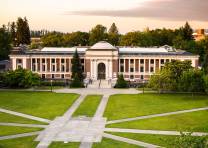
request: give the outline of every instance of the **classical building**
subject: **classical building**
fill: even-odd
[[[115,80],[118,74],[122,73],[126,80],[135,81],[148,80],[152,74],[159,70],[163,67],[165,63],[174,60],[182,60],[180,61],[189,60],[192,62],[192,66],[197,68],[199,56],[181,50],[177,50],[173,48],[168,46],[147,48],[135,47],[116,47],[104,41],[101,41],[97,43],[90,47],[76,47],[68,48],[50,47],[46,47],[40,50],[26,50],[19,48],[13,50],[10,56],[12,69],[14,70],[20,67],[32,70],[34,72],[38,73],[42,78],[51,79],[71,79],[71,61],[74,53],[76,49],[79,54],[81,59],[82,67],[84,73],[86,77],[95,80],[102,79],[111,80]]]

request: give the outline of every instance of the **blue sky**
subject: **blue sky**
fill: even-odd
[[[118,27],[120,32],[123,33],[130,31],[138,30],[142,30],[147,27],[151,29],[164,27],[169,28],[176,28],[182,25],[187,21],[189,21],[193,28],[208,28],[208,18],[207,16],[208,0],[0,0],[0,24],[7,24],[7,22],[16,20],[18,16],[22,17],[26,16],[28,18],[31,29],[45,29],[62,31],[66,32],[70,32],[79,30],[82,31],[88,31],[97,24],[102,24],[109,27],[114,21]]]

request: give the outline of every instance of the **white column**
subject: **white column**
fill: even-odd
[[[40,72],[42,72],[42,58],[40,58]]]
[[[64,67],[65,67],[64,71],[66,74],[66,58],[64,58]]]
[[[110,63],[109,70],[109,78],[112,79],[113,77],[112,62],[112,60],[110,60],[110,61],[109,65]]]
[[[139,71],[138,69],[139,75],[141,71],[140,70],[141,64],[140,60],[142,59],[139,59]]]
[[[156,59],[154,59],[154,74],[156,71]]]
[[[37,58],[35,58],[35,68],[36,66],[35,70],[37,73],[37,69],[38,65],[37,62]]]
[[[150,68],[151,66],[150,67],[151,61],[150,63],[151,59],[150,57],[149,59],[149,74],[150,72]]]
[[[126,62],[125,57],[124,59],[124,72],[123,73],[125,74]]]
[[[33,71],[32,66],[33,68],[32,62],[32,58],[30,58],[31,71]]]
[[[26,68],[26,58],[22,58],[22,63],[23,61],[22,66],[25,70]]]
[[[12,69],[15,70],[16,70],[16,58],[12,58]]]
[[[94,66],[93,64],[94,70],[94,77],[97,81],[97,60],[98,59],[94,60]]]
[[[144,59],[144,75],[146,72],[146,59]]]
[[[51,70],[52,66],[52,58],[50,58],[50,66],[49,64],[50,68],[50,72],[52,72],[52,68]]]
[[[159,71],[161,68],[161,59],[159,59]]]

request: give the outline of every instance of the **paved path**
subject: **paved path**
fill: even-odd
[[[79,147],[80,148],[91,148],[93,144],[92,142],[82,142]]]
[[[86,95],[82,95],[82,93],[80,96],[73,104],[69,109],[67,112],[66,111],[63,117],[67,119],[65,120],[69,120],[72,116],[73,114],[83,101],[85,99]]]
[[[155,145],[147,143],[146,143],[139,141],[126,138],[122,137],[109,134],[105,133],[103,135],[104,137],[119,141],[124,142],[131,144],[137,145],[140,146],[149,148],[153,148],[160,147],[160,146]]]
[[[203,107],[205,108],[198,108],[187,110],[178,111],[165,113],[150,115],[145,116],[141,116],[133,118],[129,118],[117,120],[108,121],[107,124],[121,123],[122,122],[133,121],[138,120],[151,118],[158,117],[166,116],[171,115],[186,113],[193,112],[197,111],[208,110],[208,107]]]
[[[30,127],[41,128],[45,128],[49,125],[45,125],[31,124],[27,124],[13,123],[8,123],[0,122],[0,126],[12,126],[25,127]]]
[[[39,145],[38,143],[37,148],[47,148],[51,143],[53,141],[55,137],[60,131],[67,121],[71,118],[73,114],[83,101],[85,99],[85,95],[80,95],[80,96],[73,104],[65,114],[61,117],[56,118],[55,120],[51,122],[52,123],[48,126],[49,127],[44,130],[46,131],[43,131],[39,137],[41,137],[40,140]]]
[[[60,89],[54,90],[54,92],[59,93],[74,93],[86,95],[91,94],[110,95],[108,96],[115,94],[137,94],[143,92],[132,88],[128,89],[122,89],[106,88],[99,89],[92,88],[88,88],[74,89],[70,89],[64,88],[66,89]]]
[[[30,136],[37,135],[41,132],[39,131],[35,132],[34,132],[19,134],[14,135],[4,136],[0,137],[0,140],[13,139],[17,138]]]
[[[30,119],[42,122],[49,123],[50,123],[50,120],[38,117],[37,117],[30,115],[25,114],[17,112],[4,109],[0,108],[0,112],[2,112],[10,114],[17,116],[18,116]]]
[[[104,95],[102,98],[102,99],[98,107],[94,116],[94,118],[98,118],[103,117],[104,112],[107,104],[108,103],[109,95]]]
[[[130,129],[114,128],[105,128],[105,131],[112,132],[117,132],[132,133],[146,134],[150,134],[165,135],[180,135],[182,134],[178,131],[168,131],[152,130],[144,130],[134,129]],[[192,136],[204,136],[208,135],[208,133],[200,132],[194,132],[193,131]],[[189,132],[182,132],[185,133],[191,133]]]

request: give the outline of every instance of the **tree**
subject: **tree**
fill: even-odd
[[[58,32],[51,32],[53,33],[49,33],[41,38],[41,40],[43,44],[43,46],[50,47],[62,47],[63,45],[63,34]]]
[[[11,39],[13,46],[16,46],[16,26],[15,22],[12,22],[11,25],[10,31],[11,35]]]
[[[11,41],[11,37],[9,32],[7,31],[5,27],[1,27],[3,28],[0,28],[0,60],[3,60],[8,59],[8,54],[9,56],[11,46],[10,45]]]
[[[202,58],[202,66],[205,73],[208,74],[208,38],[207,36],[204,40],[200,41],[200,45],[202,46],[202,50],[204,50],[204,52],[200,55]]]
[[[204,89],[207,94],[208,94],[208,75],[204,75],[203,79],[204,81]]]
[[[75,50],[72,61],[72,80],[71,87],[82,87],[84,86],[83,83],[84,76],[83,75],[82,67],[81,63],[77,50]]]
[[[17,28],[16,35],[17,45],[24,44],[30,44],[31,40],[30,42],[30,31],[27,19],[26,18],[26,17],[23,19],[19,17],[16,23]]]
[[[204,75],[202,71],[195,69],[191,69],[187,71],[185,71],[183,72],[179,81],[179,89],[177,89],[181,91],[192,92],[204,92],[204,86],[205,86],[203,77]]]
[[[70,85],[70,87],[75,88],[80,88],[84,87],[83,81],[81,80],[79,79],[81,78],[79,78],[77,73],[75,73],[75,75]]]
[[[118,77],[115,87],[116,88],[127,88],[128,87],[127,83],[124,78],[122,74],[121,73]]]
[[[117,26],[116,27],[115,23],[113,23],[110,28],[108,32],[108,41],[113,45],[117,46],[119,41],[120,36],[119,33]]]
[[[108,32],[109,34],[113,33],[111,34],[119,34],[119,32],[117,26],[116,27],[115,23],[113,23],[110,28]]]
[[[90,32],[89,40],[90,44],[91,45],[92,45],[100,41],[108,39],[107,38],[107,28],[104,26],[100,25],[96,25]]]
[[[83,46],[89,45],[89,33],[83,32],[77,31],[79,32],[74,32],[67,34],[63,35],[63,41],[64,39],[63,43],[64,41],[64,46],[69,46],[69,47],[82,45]]]
[[[29,70],[20,68],[18,69],[17,69],[13,71],[12,70],[7,72],[6,71],[4,75],[3,78],[4,76],[3,83],[7,86],[13,88],[28,88],[32,86],[36,86],[40,84],[40,78],[38,74],[34,73],[33,73]]]
[[[188,41],[193,40],[193,35],[192,37],[193,31],[193,30],[187,21],[184,26],[179,28],[179,29],[175,31],[176,33],[176,35],[178,35],[182,37],[182,39]]]
[[[160,91],[161,90],[169,90],[174,91],[178,89],[178,85],[180,81],[181,75],[182,75],[184,71],[188,71],[188,70],[192,69],[191,62],[192,61],[179,61],[176,60],[166,63],[164,67],[157,73],[151,76],[150,80],[149,81],[149,87],[151,87]]]

